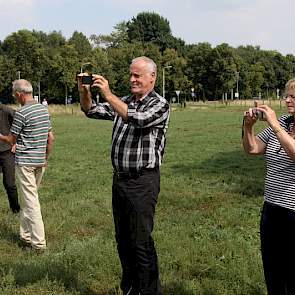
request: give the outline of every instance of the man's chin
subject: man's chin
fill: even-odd
[[[131,88],[131,93],[134,94],[139,94],[140,92],[141,91],[137,88]]]

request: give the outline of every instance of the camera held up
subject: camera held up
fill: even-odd
[[[258,119],[259,120],[263,120],[264,118],[264,113],[254,108],[253,111],[253,113],[254,117]]]
[[[92,85],[93,83],[93,78],[92,74],[94,69],[92,64],[90,63],[92,62],[87,62],[83,64],[80,69],[80,73],[85,73],[89,75],[83,75],[81,80],[82,84],[87,85]]]
[[[93,83],[92,77],[93,79],[92,75],[88,75],[86,76],[82,76],[82,84],[87,85],[92,85]]]
[[[258,107],[263,104],[261,101],[256,101],[258,100],[254,101],[254,106],[255,108],[253,108],[253,114],[256,119],[260,120],[264,120],[265,118],[264,113],[256,109],[257,106]]]

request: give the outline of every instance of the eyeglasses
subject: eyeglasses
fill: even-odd
[[[288,97],[289,98],[293,100],[295,100],[295,95],[289,94],[287,94],[283,96],[283,98],[285,101]]]

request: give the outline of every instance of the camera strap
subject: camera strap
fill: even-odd
[[[244,135],[244,131],[245,121],[245,117],[243,117],[242,124],[242,128],[241,137],[243,140]]]

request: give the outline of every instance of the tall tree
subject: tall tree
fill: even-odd
[[[78,54],[74,47],[70,44],[66,44],[60,48],[52,58],[48,72],[46,76],[47,82],[50,86],[47,90],[47,96],[51,98],[55,98],[55,101],[61,103],[65,102],[69,94],[76,85],[76,75],[79,70],[79,59]]]
[[[163,54],[162,63],[163,63],[163,67],[167,66],[171,66],[171,67],[165,76],[165,80],[166,90],[167,95],[165,95],[168,99],[173,95],[175,95],[174,91],[177,90],[181,91],[182,94],[190,91],[191,84],[186,74],[187,64],[187,60],[180,55],[175,49],[166,49]],[[161,80],[162,83],[162,77]]]
[[[35,33],[31,32],[27,30],[21,30],[7,37],[4,41],[2,45],[4,56],[11,60],[13,62],[15,71],[20,73],[22,77],[27,79],[32,82],[33,86],[37,86],[40,80],[44,73],[47,58],[43,42],[40,42]]]
[[[94,43],[94,46],[98,47],[107,48],[111,47],[115,48],[120,46],[124,46],[125,43],[128,42],[127,25],[125,21],[122,21],[114,27],[116,29],[109,35],[102,35],[104,34],[96,35],[94,34],[90,36],[90,40]]]
[[[210,66],[211,66],[210,61],[210,57],[213,49],[209,43],[198,43],[188,47],[186,53],[186,59],[188,64],[188,68],[187,72],[191,82],[193,88],[198,97],[204,100],[208,92],[208,78]]]
[[[83,33],[75,31],[72,35],[70,39],[68,41],[69,44],[74,46],[81,60],[87,59],[91,54],[92,50],[92,47],[88,39]]]
[[[151,42],[159,46],[162,52],[167,48],[179,48],[185,44],[181,39],[173,37],[170,27],[169,21],[156,13],[152,12],[142,12],[127,22],[127,31],[128,37],[130,42],[137,41],[142,43],[147,42]]]
[[[211,91],[212,98],[216,99],[221,98],[223,93],[229,92],[233,89],[237,79],[238,65],[238,59],[236,55],[235,50],[227,44],[223,42],[223,44],[216,46],[212,51],[209,58],[210,64],[208,79],[208,84]]]

